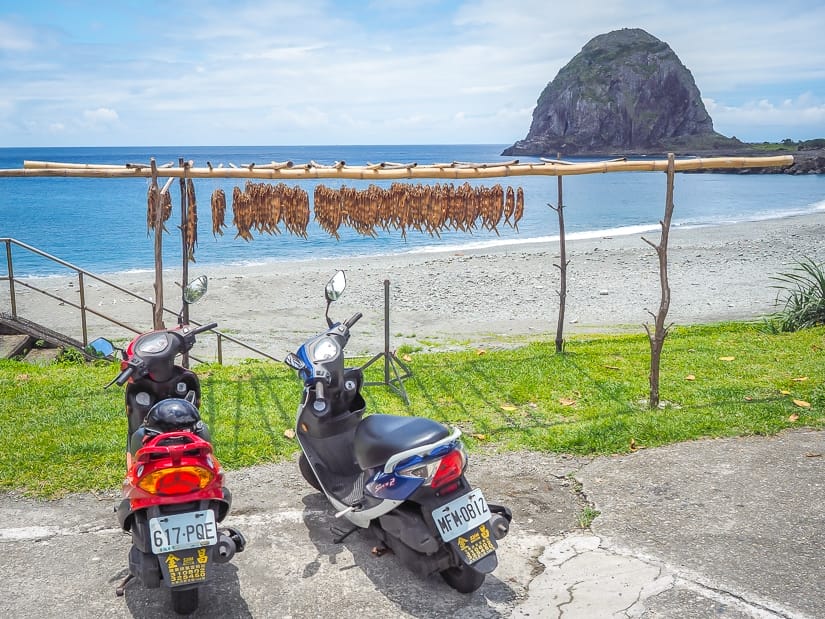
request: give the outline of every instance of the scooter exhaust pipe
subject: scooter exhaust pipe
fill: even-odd
[[[490,519],[490,523],[493,535],[497,541],[505,537],[509,533],[510,522],[506,517],[497,513],[493,513]]]
[[[220,532],[219,539],[213,550],[213,560],[217,563],[225,563],[230,561],[236,553],[244,550],[246,542],[244,537],[238,530],[228,528],[226,532]]]

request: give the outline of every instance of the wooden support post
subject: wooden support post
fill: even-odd
[[[556,211],[558,216],[560,257],[559,264],[554,265],[560,270],[559,308],[555,346],[556,353],[562,353],[564,348],[564,341],[563,334],[567,289],[567,267],[569,262],[566,256],[566,245],[565,228],[563,210],[563,194],[562,177],[560,174],[557,178],[557,206],[552,208]],[[556,156],[560,161],[561,155],[560,153]]]
[[[188,282],[188,254],[186,240],[186,231],[188,223],[188,217],[189,203],[187,187],[187,176],[188,164],[184,162],[182,156],[179,160],[179,166],[184,169],[184,174],[180,177],[181,198],[180,207],[181,211],[180,216],[180,222],[182,254],[181,286],[185,286]],[[188,324],[189,318],[188,306],[183,303],[182,314],[182,318],[183,324]]]
[[[163,224],[160,194],[157,181],[158,177],[156,161],[153,157],[150,162],[152,174],[151,179],[150,198],[153,202],[153,211],[156,217],[153,223],[154,235],[154,254],[155,272],[153,318],[153,329],[158,330],[164,329],[163,314],[164,297],[163,292],[163,268],[162,245]]]
[[[179,160],[179,167],[183,168],[184,172],[180,179],[181,198],[180,205],[180,228],[182,252],[181,283],[181,300],[182,298],[182,291],[188,282],[188,252],[186,235],[189,204],[186,173],[189,167],[182,157]],[[188,304],[181,301],[180,324],[189,324],[189,311]],[[188,353],[183,353],[181,361],[183,368],[189,368],[189,358]]]
[[[654,320],[654,329],[652,333],[649,325],[644,324],[650,343],[651,356],[649,377],[650,391],[649,408],[658,408],[660,401],[659,379],[661,355],[665,339],[668,334],[670,327],[664,325],[669,308],[671,292],[669,286],[667,267],[667,254],[669,233],[674,206],[673,199],[675,176],[675,163],[674,154],[670,152],[668,156],[666,201],[664,218],[660,221],[661,231],[661,237],[658,246],[644,238],[642,239],[654,248],[658,257],[661,294],[659,309],[656,315],[649,311]]]

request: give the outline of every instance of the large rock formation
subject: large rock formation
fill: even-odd
[[[564,67],[540,94],[527,137],[505,150],[503,155],[596,155],[707,151],[742,146],[741,142],[716,133],[692,75],[667,44],[641,29],[623,29],[595,37]]]

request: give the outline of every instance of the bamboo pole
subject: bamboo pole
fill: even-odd
[[[231,168],[200,167],[178,168],[157,168],[158,177],[193,178],[243,178],[267,180],[340,179],[369,180],[442,178],[447,179],[463,179],[520,176],[557,176],[620,172],[667,172],[668,160],[647,160],[639,161],[619,159],[607,161],[574,163],[542,161],[538,162],[477,164],[478,167],[459,167],[454,164],[404,164],[386,163],[379,167],[374,164],[359,166],[342,165],[321,167],[305,164],[282,168],[240,167],[230,164]],[[74,167],[78,164],[24,161],[24,169],[0,169],[0,177],[23,177],[27,176],[109,178],[151,178],[152,170],[144,167],[120,166]],[[760,167],[781,167],[793,164],[793,155],[782,156],[690,158],[675,161],[674,170],[678,172],[719,169],[736,169]]]

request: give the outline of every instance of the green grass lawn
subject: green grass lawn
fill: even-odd
[[[645,334],[570,338],[564,355],[555,354],[553,341],[535,342],[514,349],[411,354],[406,361],[414,374],[404,382],[411,402],[409,408],[386,386],[366,387],[367,412],[426,416],[462,428],[469,449],[484,445],[506,450],[526,449],[581,454],[611,454],[698,438],[774,433],[793,426],[825,427],[825,327],[790,333],[768,333],[755,324],[729,323],[673,329],[665,343],[661,368],[660,395],[664,405],[655,411],[647,408],[649,347]],[[125,419],[122,388],[102,389],[118,372],[116,364],[35,366],[13,361],[0,361],[0,489],[50,498],[70,492],[118,488],[124,474]],[[229,469],[291,457],[297,450],[296,440],[289,437],[302,387],[294,372],[280,364],[252,361],[229,366],[198,366],[203,388],[202,416],[210,426],[218,459]],[[379,362],[368,369],[367,380],[382,380],[383,368]]]

